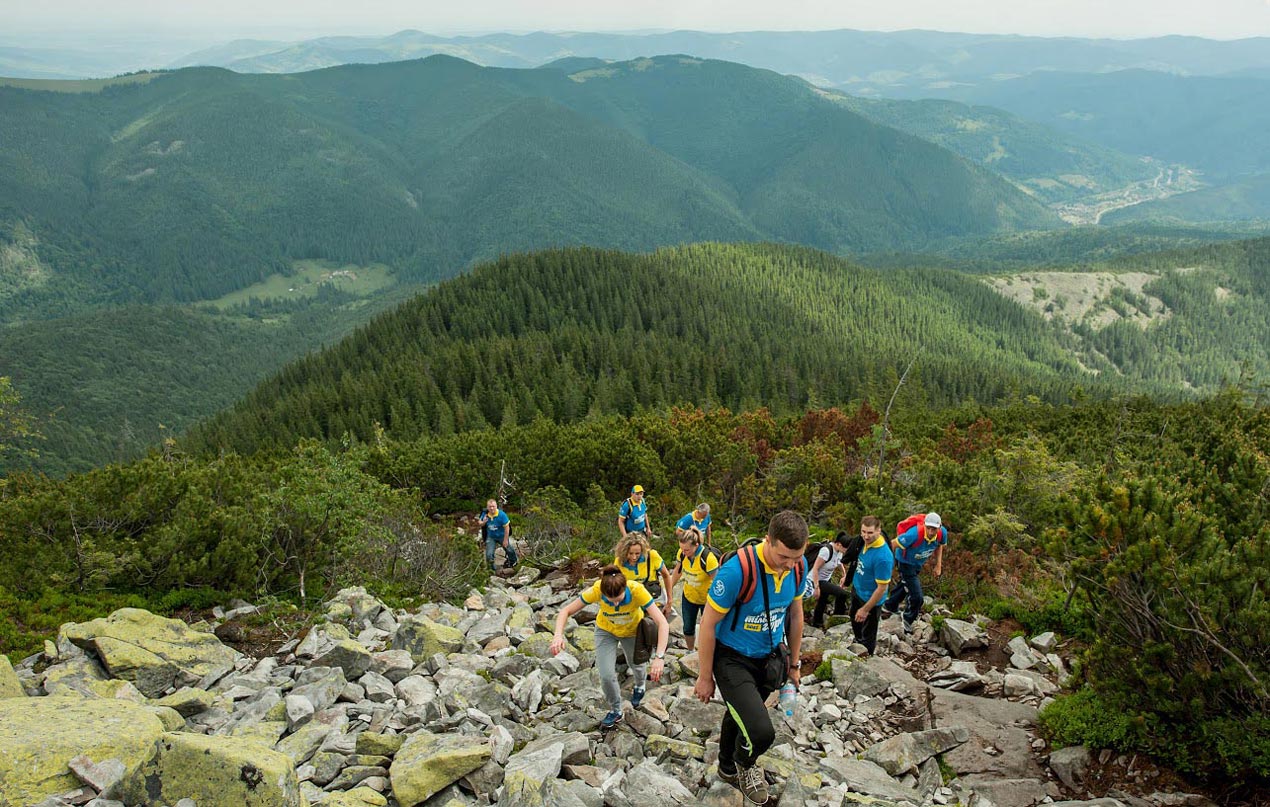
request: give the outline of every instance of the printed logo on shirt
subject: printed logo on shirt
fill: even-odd
[[[723,580],[717,577],[716,578],[712,590],[713,595],[720,598],[725,592],[725,585]]]
[[[770,611],[748,615],[743,621],[743,630],[752,632],[762,632],[779,630],[783,625],[786,609],[774,609]]]

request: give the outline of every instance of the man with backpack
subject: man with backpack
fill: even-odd
[[[482,532],[486,561],[490,571],[495,572],[495,550],[500,546],[505,550],[504,570],[514,569],[518,561],[518,557],[510,536],[510,519],[499,507],[495,498],[487,501],[486,510],[481,513],[478,519]]]
[[[897,524],[897,536],[892,545],[900,574],[900,581],[884,606],[884,616],[889,616],[899,610],[901,603],[906,603],[903,615],[903,628],[905,633],[911,632],[913,624],[920,614],[924,599],[919,575],[923,565],[933,556],[935,560],[934,573],[937,578],[942,575],[942,554],[947,541],[947,531],[938,512],[913,515]]]
[[[860,534],[863,546],[858,559],[853,579],[852,620],[853,633],[856,641],[864,645],[870,656],[875,652],[879,619],[878,604],[885,595],[893,573],[894,557],[882,534],[880,518],[867,514],[861,521]]]
[[[803,555],[809,534],[806,522],[796,512],[782,511],[771,518],[764,540],[748,542],[722,560],[711,585],[698,637],[699,674],[694,691],[699,700],[709,703],[717,687],[727,708],[721,724],[718,767],[719,777],[741,791],[747,805],[765,805],[770,794],[764,772],[755,760],[773,744],[775,733],[764,700],[788,681],[798,685],[803,621],[802,598],[806,577],[806,563]]]
[[[711,517],[709,504],[704,502],[697,505],[695,509],[682,517],[678,522],[676,528],[676,537],[681,540],[688,531],[695,528],[701,536],[702,543],[707,546],[713,546]]]
[[[651,535],[652,531],[647,512],[648,508],[644,498],[644,488],[640,485],[635,485],[631,490],[631,494],[620,506],[617,521],[618,529],[624,541],[630,533],[641,533],[645,535]]]
[[[815,555],[807,557],[811,567],[809,578],[813,586],[812,595],[816,601],[811,623],[813,627],[824,629],[824,620],[830,598],[834,600],[834,616],[846,615],[851,592],[846,586],[853,578],[855,567],[864,542],[860,536],[851,536],[840,530],[832,541],[816,547]],[[834,582],[834,576],[840,576],[840,582]]]

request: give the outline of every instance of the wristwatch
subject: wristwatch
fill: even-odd
[[[655,660],[665,660],[665,652],[654,652],[650,655],[650,659]]]

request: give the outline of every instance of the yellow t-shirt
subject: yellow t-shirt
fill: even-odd
[[[713,553],[700,546],[698,551],[693,557],[685,558],[680,550],[677,554],[677,563],[682,565],[684,580],[684,595],[690,603],[701,605],[706,604],[711,582],[711,573],[717,569],[719,564],[718,559]]]
[[[657,581],[664,564],[663,560],[657,550],[650,549],[648,554],[641,557],[639,561],[633,566],[629,566],[622,559],[614,558],[614,565],[618,566],[628,580],[644,582]]]
[[[652,595],[638,582],[629,582],[622,603],[616,606],[602,598],[599,579],[591,587],[584,590],[579,596],[584,603],[591,604],[599,603],[599,611],[595,623],[597,628],[604,630],[619,638],[634,636],[639,622],[644,617],[646,608],[654,601]]]

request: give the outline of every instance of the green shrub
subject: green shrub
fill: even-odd
[[[1108,748],[1119,751],[1131,751],[1143,748],[1142,721],[1133,719],[1119,704],[1109,703],[1091,688],[1083,688],[1069,695],[1059,697],[1039,713],[1039,724],[1046,739],[1053,745],[1059,747],[1083,745],[1093,748]]]

